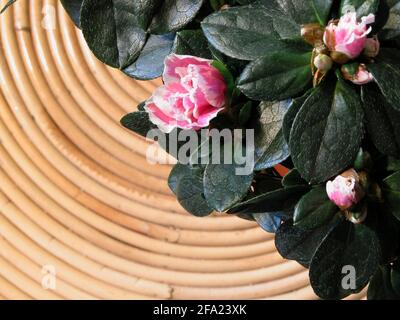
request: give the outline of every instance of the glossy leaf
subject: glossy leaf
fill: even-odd
[[[61,0],[61,2],[63,6],[74,23],[79,29],[80,27],[80,17],[81,9],[83,2],[83,0]]]
[[[310,94],[310,92],[308,92],[302,96],[298,98],[293,99],[287,112],[284,117],[282,127],[283,133],[286,141],[289,142],[290,138],[290,134],[294,120],[304,103],[307,99]]]
[[[141,80],[147,80],[154,79],[162,75],[164,68],[164,60],[171,52],[175,36],[174,34],[167,34],[165,35],[151,35],[147,41],[136,61],[132,64],[124,69],[123,68],[123,72],[133,78]]]
[[[144,111],[138,111],[136,112],[130,113],[124,116],[121,120],[121,124],[126,128],[144,137],[146,137],[149,131],[149,130],[154,129],[157,127],[150,121],[148,113]]]
[[[353,87],[341,79],[337,83],[332,79],[328,79],[313,92],[305,102],[300,111],[296,117],[291,131],[289,145],[293,163],[300,172],[303,178],[313,183],[320,183],[339,173],[354,161],[359,149],[363,135],[363,112],[359,96]]]
[[[357,17],[360,19],[362,17],[367,16],[372,13],[373,15],[377,12],[379,5],[380,0],[342,0],[341,5],[341,14],[343,15],[349,11],[350,9],[354,9],[357,13]]]
[[[248,60],[252,60],[273,52],[282,52],[293,46],[307,47],[300,39],[299,25],[289,16],[283,12],[279,6],[272,9],[267,9],[263,6],[252,6],[235,7],[215,13],[207,17],[202,23],[203,30],[210,43],[217,49],[228,56],[239,59]],[[289,39],[296,39],[301,41],[292,41]]]
[[[9,0],[3,7],[0,12],[0,14],[4,13],[9,7],[17,1],[18,0]]]
[[[84,0],[81,12],[81,25],[85,39],[88,45],[93,52],[100,60],[113,67],[120,68],[124,68],[131,64],[139,55],[146,41],[146,30],[151,21],[152,15],[156,9],[159,0],[140,1],[108,0]]]
[[[279,213],[260,213],[256,214],[253,214],[253,217],[261,228],[265,231],[271,233],[275,233],[278,229],[280,226],[282,222],[282,215]]]
[[[215,164],[211,163],[207,165],[204,176],[204,194],[209,206],[218,211],[222,212],[226,210],[236,203],[243,199],[247,194],[250,188],[253,178],[253,174],[238,174],[237,170],[241,166],[234,164]]]
[[[288,221],[281,225],[276,234],[275,240],[275,244],[278,251],[284,259],[294,260],[306,267],[309,267],[312,258],[316,250],[333,227],[339,222],[335,218],[331,223],[315,229],[307,230],[294,226],[292,221]]]
[[[211,59],[212,55],[208,45],[208,42],[201,30],[184,30],[177,33],[176,36],[173,48],[173,52],[180,55],[190,55],[199,57],[207,59]]]
[[[191,170],[192,170],[190,166],[177,163],[172,169],[168,178],[168,185],[172,192],[175,194],[177,193],[177,189],[179,181],[186,175],[190,175]]]
[[[375,273],[379,266],[381,251],[379,240],[375,232],[367,226],[363,224],[355,225],[347,221],[344,221],[333,229],[320,245],[315,253],[310,266],[310,279],[311,285],[315,293],[320,297],[324,299],[341,299],[353,293],[358,293],[366,286],[370,279]],[[354,283],[350,280],[354,278]]]
[[[374,144],[379,151],[386,155],[396,157],[400,157],[400,111],[395,110],[386,100],[375,85],[362,86],[362,97],[366,118],[366,128]]]
[[[396,218],[400,220],[400,171],[399,171],[395,173],[386,178],[383,182],[384,182],[383,187],[384,196]]]
[[[282,186],[286,187],[299,186],[306,186],[308,185],[306,181],[302,178],[298,170],[294,168],[295,169],[290,170],[283,178],[281,184],[282,182]]]
[[[283,14],[291,18],[299,25],[311,23],[318,22],[325,26],[326,24],[333,1],[334,0],[283,0],[285,1],[277,0],[259,0],[254,3],[256,4],[260,4],[265,6],[267,10],[274,10],[279,11]]]
[[[393,108],[400,111],[400,62],[398,57],[400,56],[400,50],[392,49],[382,48],[376,62],[367,66],[370,70],[374,77],[376,82],[381,90],[387,101],[391,104]]]
[[[182,207],[192,214],[199,217],[203,217],[208,215],[213,212],[213,209],[209,207],[204,197],[203,184],[203,168],[197,167],[191,169],[180,176],[178,181],[176,185],[176,193],[178,200]]]
[[[160,34],[164,34],[176,31],[180,29],[193,20],[199,11],[204,1],[205,0],[164,0],[161,5],[153,19],[150,28],[150,33]]]
[[[238,88],[248,97],[255,100],[264,100],[269,101],[282,100],[296,96],[306,90],[310,85],[312,77],[310,65],[311,57],[311,52],[305,53],[291,52],[285,52],[268,54],[252,62],[246,67],[241,76],[238,83]]]
[[[255,153],[256,161],[255,170],[261,170],[270,168],[280,163],[289,157],[289,152],[287,144],[283,136],[282,129],[282,121],[289,107],[290,101],[286,100],[287,101],[273,102],[263,102],[258,106],[259,118],[254,125],[255,133]]]
[[[289,188],[280,189],[268,192],[254,197],[237,204],[230,209],[230,213],[249,213],[254,214],[259,213],[272,212],[285,211],[294,207],[295,203],[299,200],[302,195],[306,193],[310,189],[306,186],[294,186]]]
[[[389,7],[389,16],[387,21],[380,35],[382,38],[387,40],[390,39],[394,39],[400,36],[400,1],[398,0],[388,0],[386,1]]]
[[[331,202],[327,195],[325,184],[314,188],[308,193],[302,197],[296,206],[293,217],[294,225],[299,227],[303,229],[313,229],[321,226],[325,224],[330,221],[335,214],[339,212],[338,208],[335,204]]]

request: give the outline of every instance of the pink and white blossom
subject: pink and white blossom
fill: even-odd
[[[341,17],[339,21],[331,21],[327,27],[324,34],[324,42],[330,51],[340,53],[345,55],[350,59],[354,59],[360,55],[366,46],[368,34],[372,31],[372,27],[367,26],[375,22],[375,16],[372,14],[361,18],[361,22],[357,21],[356,12],[349,12]]]
[[[161,131],[168,133],[176,128],[197,130],[209,126],[210,122],[223,108],[225,104],[225,96],[227,88],[223,75],[217,69],[212,66],[212,60],[202,59],[197,57],[172,54],[166,58],[163,76],[164,85],[156,89],[153,95],[146,103],[144,108],[148,113],[151,122],[158,126]]]
[[[327,181],[326,188],[327,194],[330,200],[343,210],[348,209],[359,202],[364,196],[364,192],[359,183],[359,177],[357,173],[354,169],[351,169],[337,176],[333,181]]]

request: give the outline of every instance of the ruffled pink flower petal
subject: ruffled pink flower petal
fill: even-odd
[[[372,14],[362,18],[360,23],[357,21],[356,12],[349,12],[342,16],[336,26],[335,22],[331,22],[326,29],[324,35],[324,41],[328,48],[332,51],[340,52],[353,59],[360,55],[364,49],[367,41],[367,35],[371,32],[372,28],[367,26],[375,21],[375,16]]]
[[[164,76],[164,85],[156,89],[152,97],[146,102],[145,109],[149,114],[150,121],[157,125],[164,132],[169,133],[175,128],[189,129],[198,130],[209,125],[211,120],[223,109],[225,102],[226,85],[222,74],[215,68],[211,64],[211,60],[201,59],[196,57],[186,56],[172,55],[166,58]]]
[[[169,83],[179,82],[181,78],[185,76],[188,65],[199,65],[210,66],[212,62],[211,60],[204,59],[192,56],[171,54],[166,58],[164,63],[165,67],[164,69],[163,78],[165,84],[171,84]]]

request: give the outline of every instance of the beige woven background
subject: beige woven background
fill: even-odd
[[[16,4],[1,17],[0,94],[0,298],[9,299],[133,299],[142,298],[183,299],[234,299],[269,298],[310,299],[315,297],[308,285],[308,272],[294,262],[284,261],[275,250],[272,236],[262,231],[254,224],[234,217],[218,216],[202,219],[191,217],[182,210],[165,183],[171,167],[150,165],[145,158],[147,142],[120,127],[119,120],[124,113],[135,110],[137,104],[149,96],[159,82],[138,82],[104,66],[94,58],[87,48],[79,30],[75,29],[58,0],[18,0]],[[56,272],[56,288],[44,289],[43,281],[49,268]]]

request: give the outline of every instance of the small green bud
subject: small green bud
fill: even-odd
[[[333,65],[333,61],[332,60],[328,55],[323,54],[319,54],[315,57],[314,62],[315,67],[323,73],[325,74],[326,73],[331,69]]]

